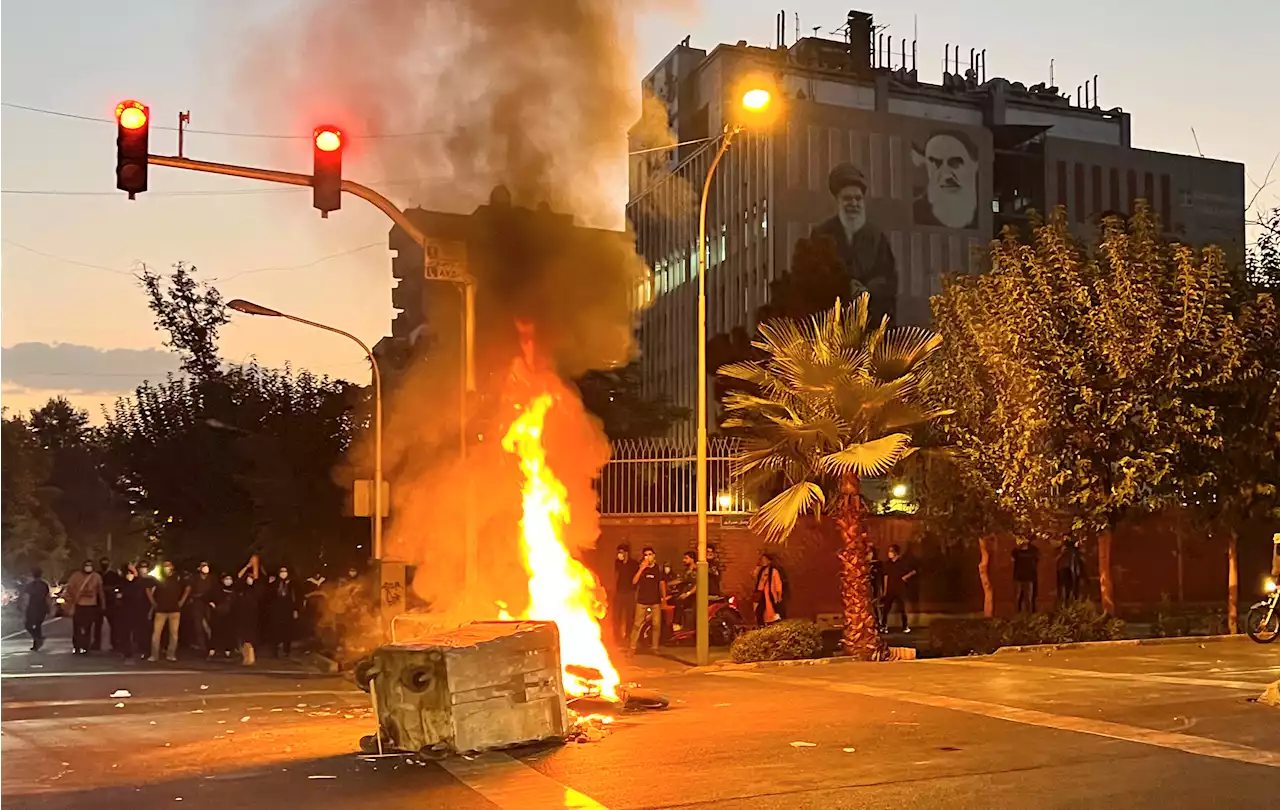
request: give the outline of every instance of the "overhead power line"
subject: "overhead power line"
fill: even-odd
[[[291,139],[311,140],[312,134],[302,134],[259,133],[213,130],[184,127],[184,133],[231,137],[266,139]],[[68,119],[92,122],[114,124],[114,120],[110,118],[77,114],[8,102],[0,102],[0,106],[7,108]],[[358,136],[362,139],[383,139],[421,137],[447,134],[442,130],[428,130],[415,132],[397,133],[363,133]],[[176,126],[153,124],[151,129],[178,131]]]

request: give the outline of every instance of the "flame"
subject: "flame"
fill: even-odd
[[[503,449],[518,456],[525,480],[522,489],[521,549],[525,568],[529,575],[529,605],[520,618],[556,622],[559,631],[562,668],[573,665],[597,669],[602,676],[596,685],[605,699],[615,700],[619,677],[610,660],[602,640],[600,621],[606,611],[596,597],[599,585],[595,575],[571,555],[562,538],[563,527],[571,521],[567,490],[548,465],[542,439],[545,416],[554,403],[553,395],[544,393],[536,397],[514,421],[503,440]],[[570,697],[590,694],[592,685],[562,670],[565,690]]]

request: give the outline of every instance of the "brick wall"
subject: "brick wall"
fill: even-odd
[[[802,521],[785,544],[768,546],[739,520],[722,521],[710,516],[707,541],[716,547],[722,566],[722,590],[749,605],[753,586],[751,575],[762,549],[771,549],[786,572],[790,588],[790,609],[792,616],[812,618],[820,613],[839,613],[839,533],[832,522]],[[979,556],[978,548],[926,535],[921,522],[910,518],[872,517],[869,532],[883,559],[890,544],[897,543],[917,559],[920,569],[920,611],[930,613],[981,614],[982,594],[977,571]],[[1159,603],[1163,594],[1178,601],[1178,521],[1170,516],[1156,516],[1120,525],[1113,541],[1113,573],[1119,613],[1124,616],[1144,612]],[[628,543],[636,557],[644,546],[653,546],[661,562],[668,562],[678,571],[683,551],[696,549],[696,522],[692,516],[646,516],[638,517],[604,517],[593,563],[606,583],[612,586],[612,560],[617,543]],[[1184,602],[1226,605],[1227,557],[1225,543],[1183,528],[1182,598]],[[1259,525],[1242,532],[1240,546],[1240,601],[1246,605],[1251,600],[1269,563],[1269,528]],[[1015,609],[1011,554],[1013,538],[1000,537],[993,540],[990,572],[997,615],[1011,615]],[[1040,569],[1040,604],[1047,608],[1055,598],[1056,551],[1042,546]],[[1098,599],[1096,545],[1086,544],[1087,596]]]

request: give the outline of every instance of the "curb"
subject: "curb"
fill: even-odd
[[[1133,646],[1158,646],[1229,641],[1245,638],[1244,634],[1227,634],[1229,635],[1186,636],[1082,642],[1075,642],[1059,644],[1043,644],[999,647],[992,655],[1011,653],[1064,650]]]
[[[711,673],[723,671],[740,671],[749,670],[859,663],[892,663],[900,661],[921,660],[899,652],[896,657],[880,662],[868,662],[848,656],[835,656],[824,658],[753,662],[749,663],[732,663],[728,662],[701,667],[692,665],[685,673]],[[910,650],[914,652],[914,648],[890,648],[891,653],[896,650]]]

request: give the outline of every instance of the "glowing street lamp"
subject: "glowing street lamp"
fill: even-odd
[[[740,123],[726,124],[719,148],[711,163],[706,176],[699,209],[697,327],[697,447],[695,480],[697,511],[696,622],[696,660],[702,666],[709,664],[709,625],[708,620],[709,590],[709,568],[707,559],[708,531],[707,522],[708,502],[707,442],[707,315],[706,286],[707,254],[706,217],[709,194],[714,173],[736,134],[747,125],[766,125],[770,123],[763,114],[771,107],[772,93],[761,84],[751,81],[739,97],[743,115]]]

